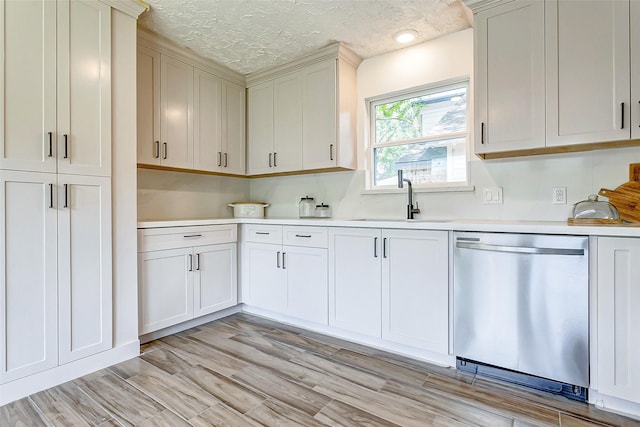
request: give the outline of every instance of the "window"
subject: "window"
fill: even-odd
[[[414,186],[426,188],[464,186],[468,185],[467,150],[467,103],[468,81],[442,86],[423,88],[401,95],[381,97],[369,100],[371,128],[370,149],[371,160],[370,181],[369,189],[397,188],[397,178],[398,170],[403,170],[404,177],[410,179]]]

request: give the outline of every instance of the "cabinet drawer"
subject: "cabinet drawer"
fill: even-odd
[[[228,225],[194,226],[190,227],[179,227],[157,228],[142,229],[138,230],[138,251],[142,252],[198,246],[222,243],[231,243],[237,241],[237,224],[230,224]]]
[[[294,226],[283,226],[283,244],[285,245],[324,248],[328,248],[328,233],[326,227],[318,227],[312,226],[308,227]]]
[[[248,224],[243,227],[243,240],[248,242],[265,243],[282,244],[282,231],[283,227],[279,225]]]

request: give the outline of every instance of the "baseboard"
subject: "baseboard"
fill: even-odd
[[[115,348],[60,366],[35,374],[0,385],[0,405],[4,405],[27,396],[72,380],[77,378],[122,362],[138,356],[140,352],[140,340],[135,340]]]
[[[598,409],[619,414],[640,420],[640,404],[626,400],[602,394],[595,390],[589,389],[589,403],[591,403]]]

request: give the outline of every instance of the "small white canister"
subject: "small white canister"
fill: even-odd
[[[264,209],[270,205],[262,202],[234,202],[227,205],[233,208],[234,217],[239,218],[264,218]]]

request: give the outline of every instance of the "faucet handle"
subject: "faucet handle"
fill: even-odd
[[[412,206],[412,209],[413,213],[418,214],[416,213],[420,213],[420,211],[419,206],[417,200],[416,202],[416,206],[414,209]]]

